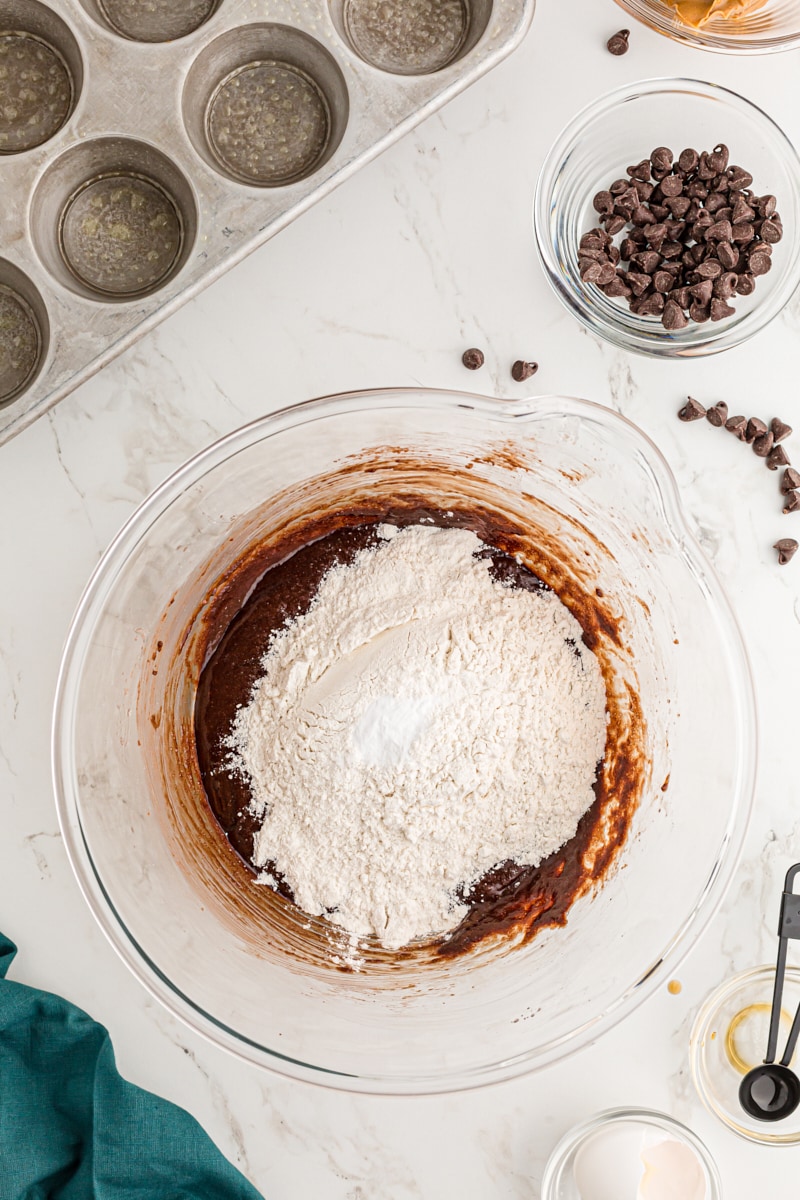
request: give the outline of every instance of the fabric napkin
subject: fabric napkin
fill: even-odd
[[[59,996],[6,980],[5,976],[17,947],[0,933],[0,1200],[260,1200],[259,1194],[223,1156],[195,1120],[177,1106],[124,1080],[117,1072],[112,1044],[105,1028]]]

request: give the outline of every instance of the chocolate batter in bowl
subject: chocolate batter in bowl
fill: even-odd
[[[60,819],[73,866],[99,923],[131,969],[172,1012],[238,1055],[296,1077],[353,1090],[405,1093],[441,1091],[504,1079],[560,1058],[615,1024],[661,981],[695,940],[722,898],[743,839],[752,792],[755,735],[751,681],[740,637],[718,584],[683,523],[672,477],[657,450],[624,418],[587,402],[557,398],[512,403],[449,393],[398,391],[340,396],[288,409],[240,430],[191,461],[144,504],[105,556],[82,601],[65,654],[55,715],[54,760]],[[322,538],[358,538],[374,522],[414,523],[423,514],[442,524],[466,525],[496,549],[498,571],[513,563],[555,591],[577,620],[603,671],[610,721],[595,801],[571,842],[533,871],[504,867],[483,879],[463,924],[447,939],[423,939],[394,952],[307,914],[278,892],[257,884],[233,832],[238,812],[218,822],[203,787],[203,670],[266,569]],[[705,735],[710,711],[728,736],[709,742]],[[292,574],[283,572],[288,604]]]

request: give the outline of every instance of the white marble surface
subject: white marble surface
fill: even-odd
[[[800,54],[739,60],[689,51],[635,26],[628,56],[615,60],[603,50],[607,35],[628,22],[611,0],[541,0],[528,41],[511,59],[191,304],[0,452],[0,811],[2,822],[0,925],[21,947],[12,978],[63,993],[109,1026],[124,1074],[187,1107],[268,1198],[338,1200],[535,1198],[544,1162],[555,1141],[574,1122],[608,1105],[643,1103],[687,1120],[707,1142],[720,1164],[727,1200],[790,1200],[798,1194],[800,1150],[763,1149],[741,1142],[703,1112],[687,1073],[688,1030],[700,1000],[727,974],[773,957],[775,913],[783,872],[800,854],[800,819],[795,780],[800,559],[778,570],[770,543],[796,530],[778,509],[775,480],[730,437],[677,423],[674,412],[687,390],[706,399],[727,398],[732,410],[780,415],[800,430],[800,298],[756,340],[719,358],[693,363],[659,363],[624,355],[587,337],[553,298],[537,264],[530,231],[530,201],[539,164],[552,137],[579,106],[618,83],[656,74],[688,74],[733,85],[767,109],[800,143]],[[612,404],[641,425],[662,447],[676,474],[690,515],[732,598],[752,654],[760,711],[761,753],[755,813],[743,861],[724,907],[680,970],[681,994],[658,993],[612,1034],[559,1067],[489,1090],[436,1099],[392,1100],[344,1096],[286,1081],[236,1062],[174,1021],[129,975],[96,927],[72,877],[58,831],[49,775],[50,711],[61,647],[79,592],[105,546],[139,501],[184,458],[250,417],[319,394],[374,385],[478,386],[498,394],[521,395],[507,368],[520,355],[541,361],[531,392],[562,391]],[[487,365],[479,376],[466,376],[459,354],[470,343],[487,347]],[[709,737],[726,737],[708,712]]]

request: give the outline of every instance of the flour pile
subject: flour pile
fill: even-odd
[[[506,859],[534,866],[574,835],[579,819],[592,803],[596,766],[604,752],[607,722],[603,681],[596,657],[581,644],[581,627],[553,592],[512,589],[493,578],[487,558],[475,555],[486,548],[473,532],[416,525],[403,528],[378,526],[379,542],[326,574],[309,609],[272,638],[249,704],[238,711],[229,739],[230,765],[249,779],[253,812],[264,821],[254,843],[256,865],[275,864],[303,911],[324,916],[354,935],[377,937],[388,949],[456,928],[468,910],[455,893]]]

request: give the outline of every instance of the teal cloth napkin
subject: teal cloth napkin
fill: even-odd
[[[0,1200],[260,1200],[259,1194],[223,1156],[188,1112],[124,1080],[117,1072],[113,1049],[106,1029],[63,998],[4,979],[17,947],[0,933]]]

